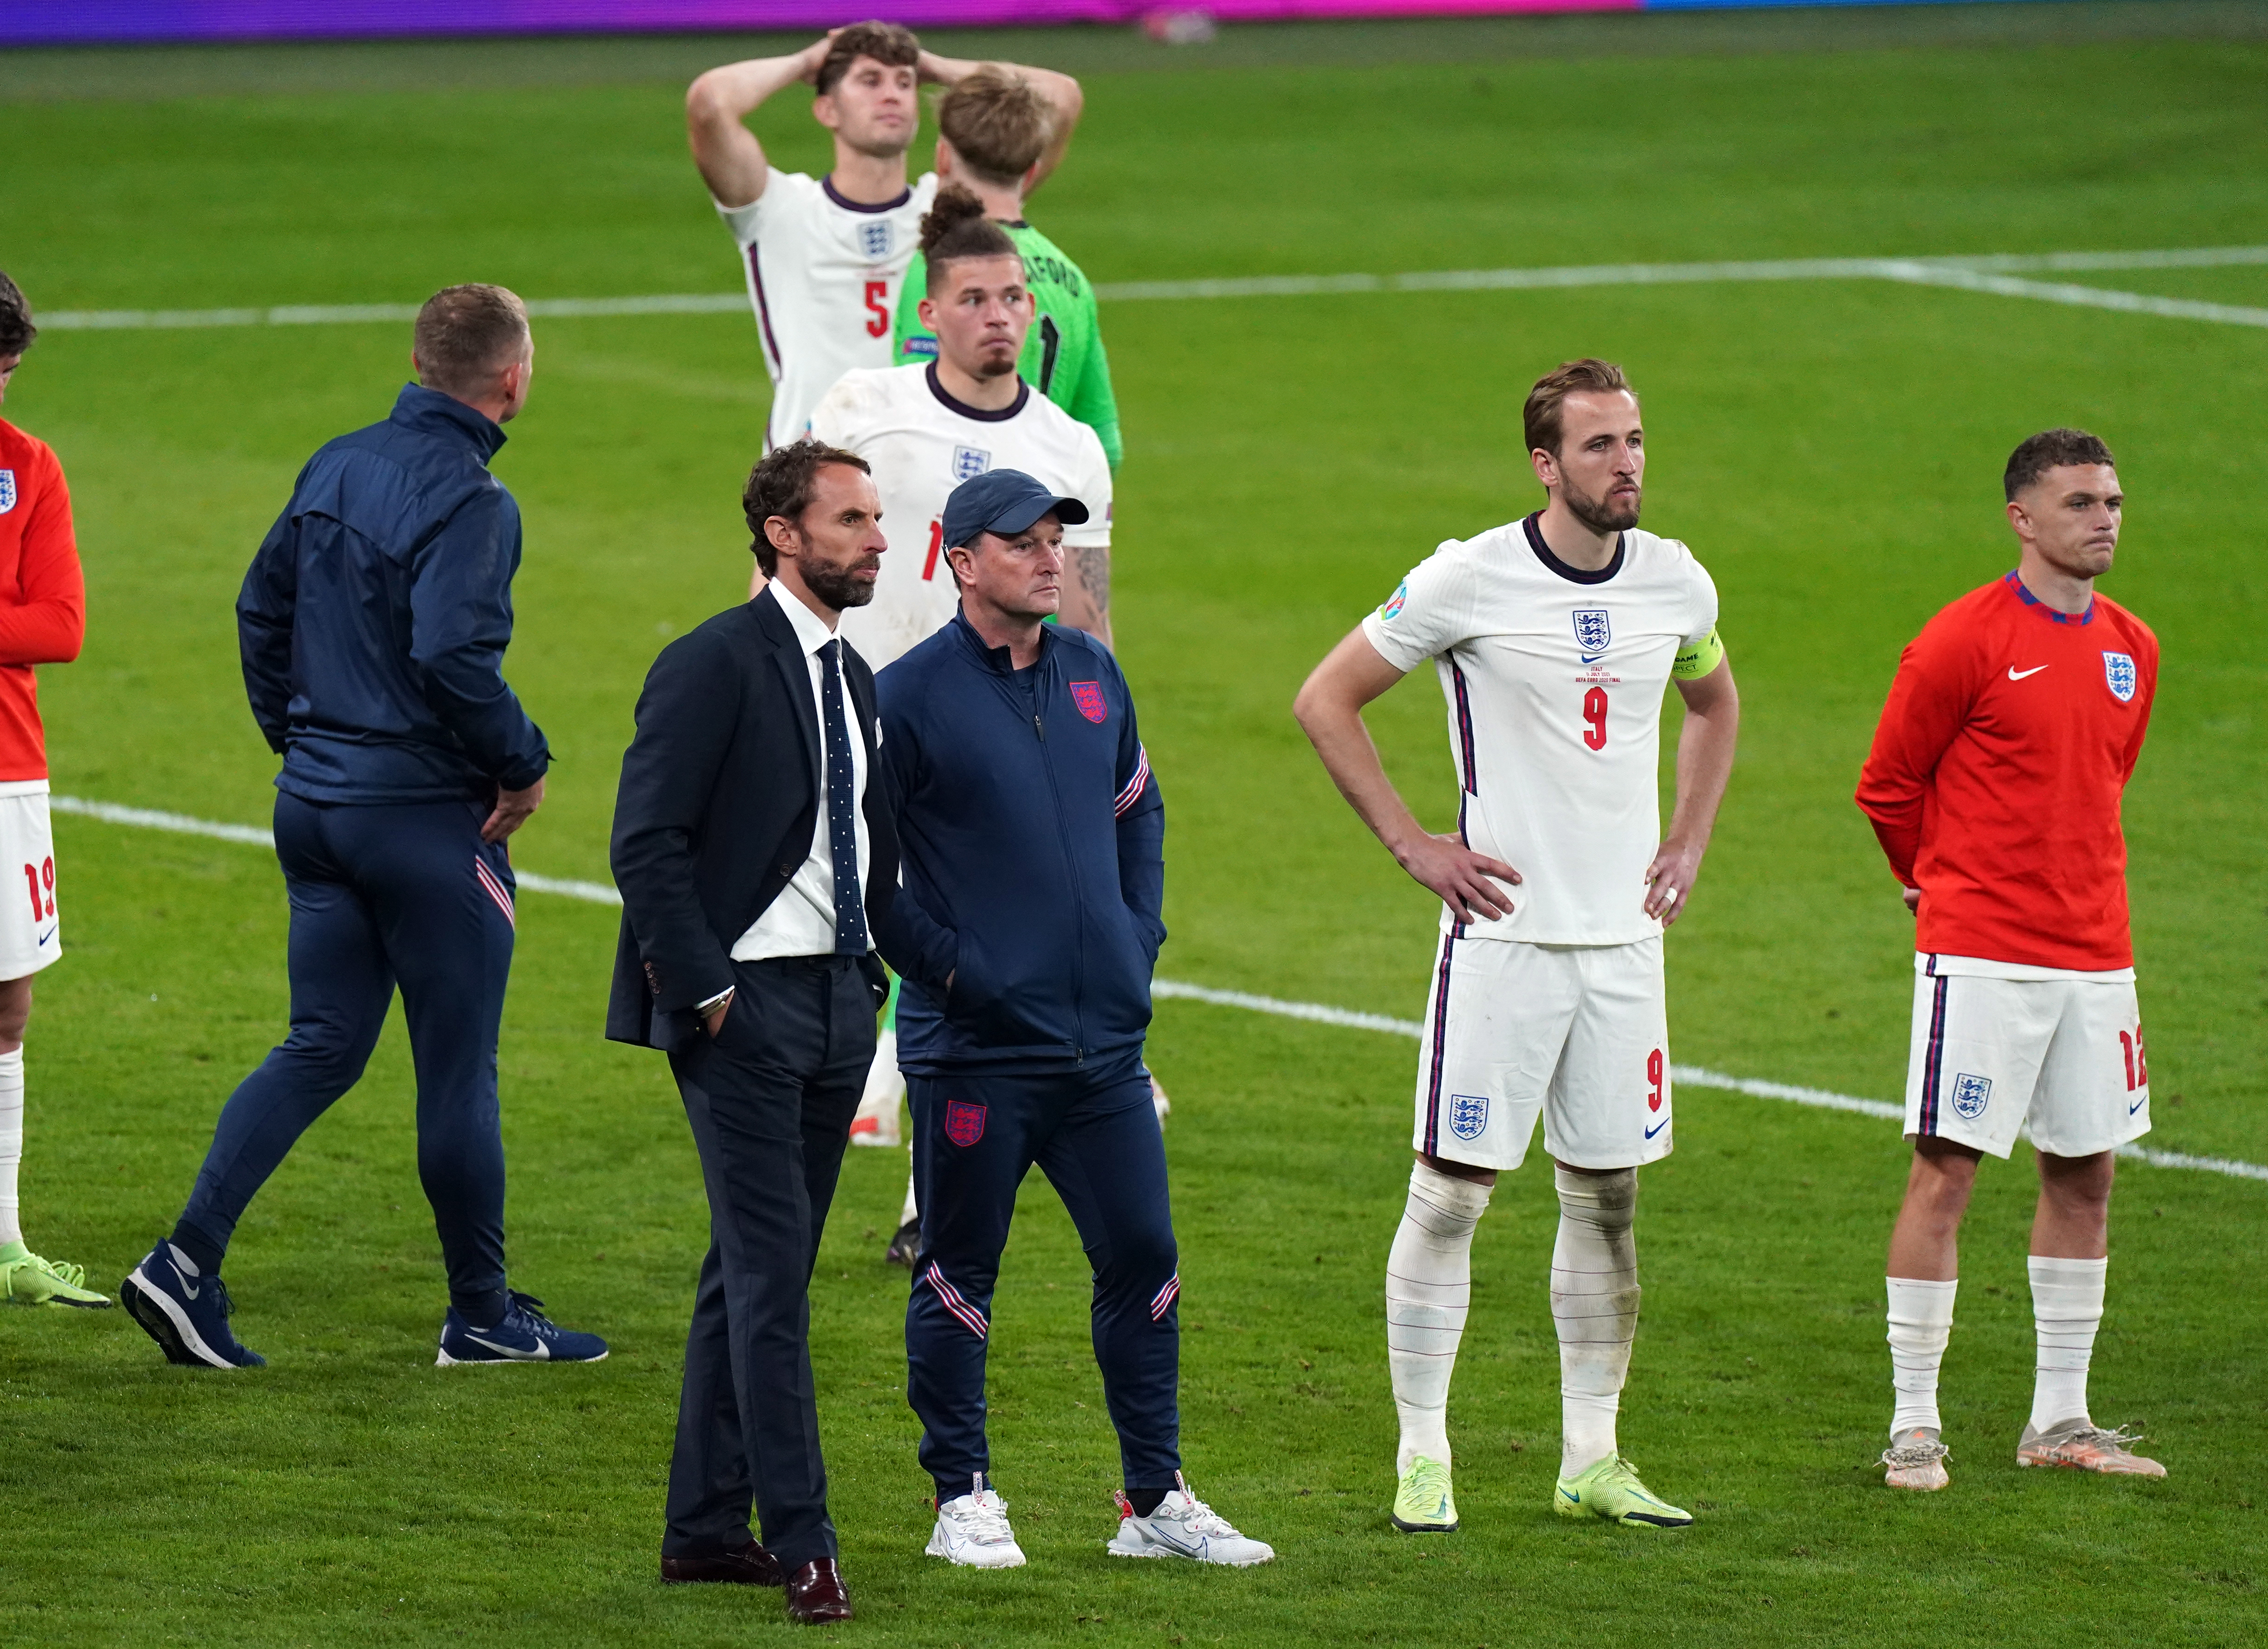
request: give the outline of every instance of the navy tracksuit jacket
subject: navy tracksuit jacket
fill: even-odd
[[[217,1269],[244,1208],[305,1129],[358,1078],[400,984],[416,1067],[420,1176],[436,1217],[453,1303],[481,1324],[504,1309],[503,1166],[496,1077],[497,1034],[512,949],[514,880],[504,846],[479,840],[499,788],[526,789],[548,769],[548,745],[500,674],[522,541],[517,504],[485,467],[505,437],[489,418],[440,392],[409,385],[387,420],[327,443],[301,470],[292,497],[256,553],[237,602],[242,668],[254,719],[282,761],[274,830],[291,901],[291,1033],[231,1096],[174,1240],[206,1269]]]
[[[1178,1280],[1162,1145],[1141,1056],[1162,924],[1164,813],[1123,676],[1108,650],[1080,630],[1047,626],[1036,665],[1020,672],[959,616],[878,676],[883,760],[898,798],[902,885],[877,936],[883,955],[904,977],[897,1022],[899,1060],[909,1078],[922,1238],[908,1314],[909,1399],[925,1427],[920,1456],[945,1499],[963,1494],[988,1469],[983,1371],[991,1299],[1019,1184],[1035,1161],[1065,1201],[1094,1269],[1093,1336],[1130,1490],[1171,1488],[1178,1468]]]

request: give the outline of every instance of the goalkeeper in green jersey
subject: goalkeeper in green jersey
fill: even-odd
[[[1057,76],[1042,84],[1002,65],[985,64],[952,84],[939,102],[936,170],[939,186],[957,180],[974,192],[1017,246],[1037,312],[1019,360],[1019,374],[1064,409],[1094,430],[1114,469],[1123,456],[1118,416],[1092,286],[1078,266],[1041,232],[1022,220],[1024,196],[1059,162],[1080,110],[1075,83]],[[925,268],[917,257],[910,266],[896,307],[894,361],[900,364],[935,360],[938,342],[919,320],[918,307],[926,293]]]

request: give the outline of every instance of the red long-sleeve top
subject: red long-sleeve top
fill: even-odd
[[[33,666],[74,661],[82,648],[85,630],[85,593],[67,488],[60,464],[49,446],[0,419],[0,783],[46,778],[48,771]]]
[[[2085,615],[2064,615],[2036,600],[2014,572],[1945,607],[1904,651],[1856,792],[1902,885],[1920,888],[1917,950],[2089,972],[2123,968],[2132,963],[2120,804],[2146,734],[2157,674],[2158,643],[2149,629],[2128,611],[2098,594]]]

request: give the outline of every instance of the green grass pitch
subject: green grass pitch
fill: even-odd
[[[1545,1297],[1553,1205],[1535,1167],[1507,1179],[1475,1250],[1476,1299],[1452,1408],[1464,1531],[1397,1537],[1386,1521],[1395,1433],[1382,1351],[1380,1272],[1405,1182],[1410,1042],[1182,1002],[1161,1004],[1152,1057],[1175,1097],[1167,1134],[1185,1277],[1184,1445],[1197,1490],[1283,1554],[1248,1573],[1106,1560],[1116,1455],[1086,1343],[1085,1270],[1043,1182],[1034,1181],[998,1301],[991,1395],[998,1477],[1033,1557],[1012,1574],[952,1572],[923,1557],[926,1485],[901,1389],[903,1277],[879,1258],[903,1184],[903,1158],[856,1152],[829,1226],[813,1323],[844,1564],[865,1644],[2257,1643],[2268,1630],[2259,1506],[2264,1417],[2257,1260],[2268,1185],[2131,1166],[2121,1172],[2110,1314],[2095,1358],[2095,1411],[2146,1425],[2172,1474],[2161,1483],[2017,1472],[2012,1463],[2029,1397],[2024,1161],[1989,1167],[1945,1387],[1950,1493],[1893,1498],[1871,1467],[1887,1415],[1881,1255],[1905,1157],[1892,1125],[1692,1087],[1640,1198],[1646,1292],[1622,1437],[1650,1482],[1698,1511],[1667,1537],[1569,1526],[1546,1508],[1557,1462],[1556,1358]],[[2268,335],[2258,330],[1860,282],[1121,304],[1105,310],[1127,431],[1116,623],[1168,807],[1172,978],[1415,1017],[1430,946],[1428,904],[1333,797],[1287,713],[1305,669],[1438,541],[1530,508],[1536,492],[1518,451],[1518,399],[1537,371],[1588,351],[1620,358],[1645,392],[1653,440],[1648,525],[1687,539],[1714,571],[1747,725],[1731,797],[1690,915],[1670,940],[1675,1053],[1712,1069],[1894,1099],[1905,1050],[1908,924],[1849,792],[1898,648],[1935,607],[1999,573],[2013,552],[1997,518],[1999,466],[2021,434],[2072,421],[2117,450],[2132,501],[2122,563],[2107,583],[2157,628],[2165,670],[2151,743],[2128,807],[2133,887],[2158,1108],[2153,1145],[2268,1162],[2258,815],[2267,768]],[[231,1258],[240,1330],[269,1369],[235,1379],[170,1369],[123,1314],[0,1313],[0,1639],[20,1645],[713,1644],[785,1631],[777,1599],[653,1578],[684,1320],[705,1236],[693,1151],[661,1061],[599,1039],[612,911],[530,893],[502,1046],[515,1281],[613,1338],[594,1367],[442,1373],[430,1366],[442,1299],[399,1031],[253,1206]],[[1035,216],[1101,280],[1705,259],[2035,251],[2268,242],[2268,47],[2239,37],[1962,41],[1971,8],[1896,27],[1873,13],[1862,50],[1771,50],[1753,18],[1285,38],[1363,42],[1272,60],[1254,34],[1226,36],[1218,63],[1091,38],[1018,42],[1082,70],[1090,114]],[[733,254],[685,159],[679,99],[710,46],[188,54],[0,64],[0,259],[46,309],[412,301],[446,281],[497,279],[539,298],[730,290]],[[42,673],[57,791],[207,817],[264,821],[273,765],[244,711],[230,604],[243,567],[305,455],[325,438],[382,415],[406,369],[406,328],[53,333],[24,369],[5,414],[54,443],[70,469],[90,579],[90,638],[80,662]],[[747,315],[543,322],[531,409],[497,466],[526,511],[512,675],[558,751],[551,802],[514,846],[523,868],[596,878],[628,714],[661,642],[734,600],[746,575],[737,491],[767,400]],[[232,1084],[281,1033],[284,901],[256,849],[58,821],[70,954],[42,979],[31,1039],[26,1225],[107,1285],[170,1225]],[[1418,681],[1378,707],[1394,775],[1433,818],[1452,785],[1435,688]],[[2262,269],[2086,276],[2102,284],[2259,305]],[[761,130],[788,165],[817,169],[817,134],[790,99]]]

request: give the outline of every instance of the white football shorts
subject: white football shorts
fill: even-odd
[[[1415,1149],[1463,1165],[1506,1170],[1520,1167],[1540,1116],[1550,1156],[1575,1168],[1615,1169],[1655,1161],[1673,1148],[1661,939],[1658,936],[1618,946],[1572,946],[1443,936],[1425,1016],[1416,1090]]]
[[[2024,1127],[2038,1149],[2060,1157],[2084,1157],[2112,1149],[2150,1131],[2148,1076],[2135,987],[2131,976],[2102,978],[2035,970],[2041,977],[2007,978],[1941,970],[1940,964],[1962,965],[1962,959],[1918,957],[1904,1125],[1906,1137],[1938,1137],[2005,1159]]]
[[[48,967],[62,955],[55,887],[56,880],[46,782],[19,781],[0,784],[0,980],[20,979]]]

